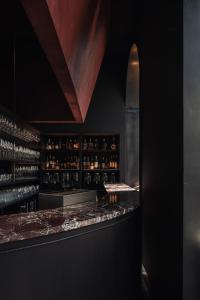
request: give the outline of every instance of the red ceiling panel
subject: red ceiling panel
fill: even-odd
[[[53,0],[35,0],[33,1],[21,0],[24,8],[29,18],[41,44],[46,54],[50,64],[56,76],[62,90],[74,116],[75,122],[84,122],[90,102],[104,54],[106,45],[107,26],[109,13],[109,0]]]

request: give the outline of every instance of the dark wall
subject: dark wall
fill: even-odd
[[[14,112],[15,107],[14,102],[14,95],[13,91],[14,85],[14,70],[13,66],[14,58],[13,45],[14,29],[13,31],[14,25],[14,12],[10,9],[11,5],[9,5],[7,1],[2,3],[2,10],[3,12],[0,19],[0,33],[1,37],[0,58],[0,79],[1,87],[0,104],[6,105],[8,109]]]
[[[143,205],[143,261],[149,275],[153,299],[170,299],[173,294],[173,299],[181,299],[181,289],[182,241],[182,129],[182,82],[181,73],[182,60],[181,56],[182,48],[181,32],[182,28],[181,19],[182,13],[180,1],[141,1],[140,12],[140,26],[138,43],[139,47],[141,80],[140,103],[141,112],[140,131],[141,189],[141,197]]]
[[[71,133],[76,132],[85,133],[89,132],[94,133],[120,133],[121,153],[121,180],[124,181],[124,133],[125,103],[125,80],[123,86],[121,75],[126,73],[127,66],[128,62],[126,60],[122,61],[117,57],[113,58],[112,62],[106,58],[105,59],[100,71],[99,77],[98,77],[95,89],[86,119],[84,124],[68,124],[50,125],[52,124],[44,125],[40,125],[40,128],[44,133],[49,132],[51,133],[56,132],[66,132]]]
[[[199,200],[200,196],[200,125],[199,121],[200,111],[200,61],[199,57],[200,51],[200,21],[199,17],[200,13],[200,2],[197,0],[192,1],[184,1],[184,227],[184,249],[183,256],[184,260],[183,269],[183,281],[184,279],[183,299],[185,300],[189,299],[196,300],[200,298],[200,223],[200,204]]]

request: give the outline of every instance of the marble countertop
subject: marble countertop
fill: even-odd
[[[52,209],[42,210],[34,212],[0,216],[0,244],[30,239],[43,236],[64,232],[99,223],[113,219],[131,212],[139,206],[139,193],[135,191],[125,192],[109,193],[103,196],[99,196],[97,202],[89,202]]]

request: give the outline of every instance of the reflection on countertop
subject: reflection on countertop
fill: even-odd
[[[95,202],[88,202],[52,209],[42,210],[34,212],[11,215],[5,215],[0,217],[0,244],[39,237],[64,232],[99,223],[113,219],[131,212],[139,206],[139,193],[136,191],[129,191],[125,192],[107,193],[102,195],[98,195],[98,200]]]

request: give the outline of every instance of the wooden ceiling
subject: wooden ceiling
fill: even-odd
[[[62,91],[62,96],[55,97],[55,102],[51,92],[53,90],[49,80],[49,93],[42,98],[36,95],[34,105],[39,107],[39,112],[31,115],[35,117],[28,121],[39,123],[46,122],[66,123],[69,122],[80,123],[84,122],[94,89],[105,51],[109,16],[109,9],[110,5],[108,0],[61,0],[57,1],[51,0],[33,0],[35,1],[20,0],[31,23],[34,31],[41,45],[60,87]],[[34,71],[33,74],[39,74],[34,77],[40,78],[41,74],[40,69]],[[41,81],[36,79],[35,84],[39,84],[42,91]],[[46,110],[52,111],[46,115]],[[72,115],[70,115],[69,108],[70,108]],[[34,86],[31,92],[34,92]],[[51,102],[47,97],[49,95]],[[32,66],[34,69],[34,61]]]

